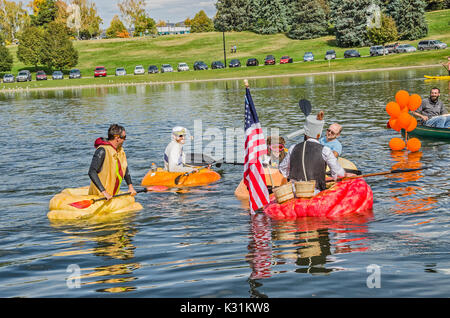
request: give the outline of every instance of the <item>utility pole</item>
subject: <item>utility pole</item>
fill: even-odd
[[[223,30],[223,40],[224,56],[224,61],[225,69],[227,65],[226,58],[226,48],[225,37],[225,33]]]

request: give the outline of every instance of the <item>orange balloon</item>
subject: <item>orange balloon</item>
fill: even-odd
[[[399,90],[395,95],[396,102],[400,105],[401,108],[406,107],[408,106],[409,98],[409,94],[407,91],[403,90]]]
[[[422,102],[422,101],[421,97],[417,94],[413,94],[409,97],[408,106],[409,110],[414,111],[419,108]]]
[[[399,116],[401,109],[400,111],[400,106],[395,102],[389,102],[386,106],[386,110],[389,115],[394,118],[398,117],[398,114]]]
[[[398,119],[394,118],[392,118],[389,120],[389,124],[390,128],[394,129],[396,131],[400,131],[402,127],[401,128],[399,124],[398,123]]]
[[[394,151],[401,150],[405,148],[405,143],[402,138],[395,137],[391,139],[389,143],[389,147]]]
[[[411,151],[411,152],[415,152],[421,149],[421,143],[419,139],[415,138],[410,138],[412,139],[409,139],[406,145],[407,149]]]
[[[408,128],[411,122],[413,117],[406,112],[401,112],[401,113],[397,119],[398,123],[398,124],[401,128],[406,129]]]
[[[413,130],[417,127],[417,122],[416,118],[415,118],[411,116],[412,117],[411,121],[409,125],[405,130],[408,132],[412,131]]]

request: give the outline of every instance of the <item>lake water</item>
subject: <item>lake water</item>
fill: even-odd
[[[250,217],[247,205],[236,199],[233,192],[242,177],[242,166],[221,165],[222,179],[213,185],[193,189],[187,193],[148,193],[135,196],[145,209],[113,221],[100,223],[52,224],[46,216],[50,199],[65,188],[89,185],[87,172],[94,150],[93,144],[96,137],[105,136],[110,123],[120,123],[128,130],[125,146],[133,182],[137,188],[153,162],[162,165],[162,156],[173,126],[182,125],[194,132],[194,121],[200,122],[203,133],[243,129],[245,91],[241,80],[21,93],[0,95],[1,140],[0,191],[2,206],[0,216],[0,297],[189,297],[236,298],[325,297],[450,297],[449,141],[422,139],[422,151],[391,153],[388,140],[401,134],[385,128],[388,116],[384,108],[400,88],[426,97],[431,87],[438,86],[445,104],[449,110],[449,81],[424,81],[423,75],[440,73],[439,68],[332,75],[291,77],[250,80],[251,91],[261,123],[267,129],[278,129],[282,136],[303,127],[304,117],[297,106],[300,98],[312,101],[313,112],[324,110],[327,125],[336,121],[345,126],[340,139],[344,147],[343,157],[351,159],[364,174],[400,168],[430,167],[414,173],[366,178],[374,193],[374,209],[367,216],[337,221],[318,219],[300,219],[296,221],[273,221],[261,213]],[[205,134],[202,145],[209,145]]]

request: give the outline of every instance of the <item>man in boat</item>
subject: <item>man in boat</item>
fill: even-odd
[[[101,137],[96,139],[94,145],[96,149],[92,159],[88,174],[91,180],[88,195],[98,195],[102,194],[109,200],[119,192],[122,180],[125,179],[128,186],[128,190],[132,196],[136,195],[131,179],[127,163],[127,159],[123,148],[123,144],[126,139],[126,132],[123,126],[112,124],[108,130],[108,138],[105,139]]]
[[[421,119],[421,124],[425,126],[441,128],[450,128],[450,117],[447,112],[446,108],[444,106],[443,101],[439,100],[440,92],[439,88],[433,87],[430,92],[430,96],[427,98],[422,100],[422,104],[420,106],[416,111],[412,111],[412,115],[413,114]]]
[[[173,128],[171,138],[171,142],[167,146],[164,153],[164,166],[166,171],[173,172],[185,172],[198,171],[198,169],[194,167],[190,166],[186,164],[186,156],[183,150],[187,133],[187,129],[183,127],[178,126]]]
[[[320,144],[330,148],[333,152],[336,157],[340,156],[342,152],[342,147],[341,143],[336,139],[339,137],[342,130],[342,126],[336,123],[332,123],[329,127],[326,132],[326,135],[321,137],[319,140]]]
[[[341,167],[331,149],[320,144],[318,140],[321,136],[321,134],[324,124],[322,110],[317,116],[311,115],[307,116],[304,129],[305,133],[304,141],[296,145],[290,147],[285,158],[279,167],[280,172],[291,181],[307,181],[316,180],[316,185],[315,194],[326,189],[326,166],[330,166],[331,175],[335,180],[339,177],[343,177],[353,175],[348,173]]]

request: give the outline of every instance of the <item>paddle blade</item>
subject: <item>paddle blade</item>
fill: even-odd
[[[92,205],[92,200],[81,200],[83,201],[79,201],[71,203],[69,205],[79,209],[83,209],[87,208]]]
[[[310,114],[312,110],[312,106],[310,102],[309,101],[305,99],[301,99],[299,102],[300,109],[301,109],[305,116],[306,117]]]
[[[169,187],[160,185],[155,185],[157,186],[149,186],[145,189],[147,189],[147,191],[152,192],[159,192],[166,191],[170,188]]]

